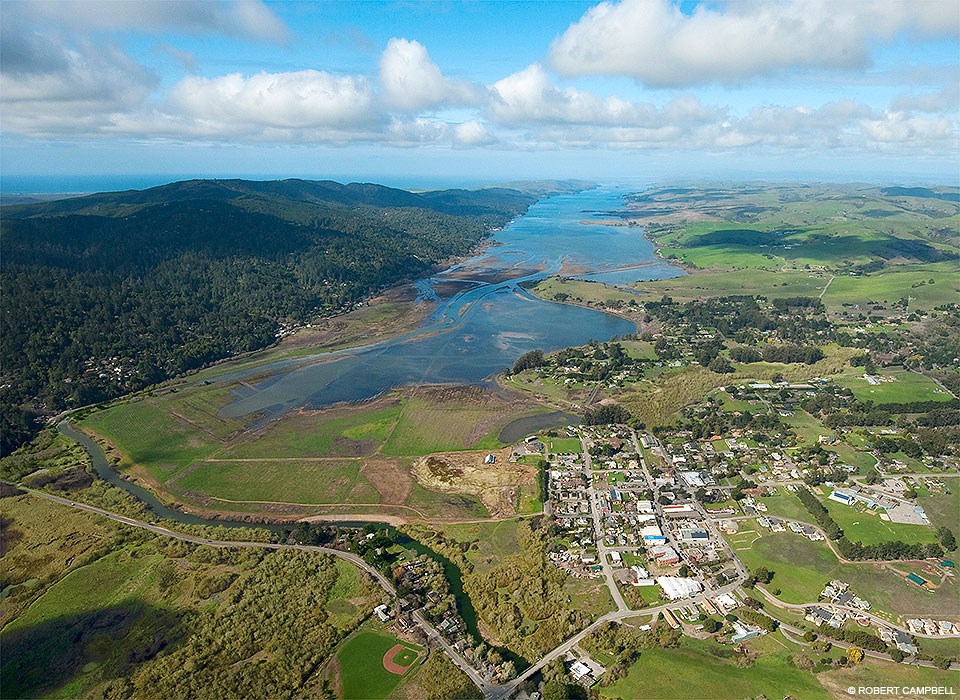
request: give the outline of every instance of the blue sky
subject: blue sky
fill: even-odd
[[[0,13],[0,187],[23,176],[128,175],[374,178],[394,184],[436,182],[481,183],[526,177],[659,180],[711,177],[860,179],[957,183],[959,178],[960,4],[953,0],[743,0],[710,3],[633,0],[606,2],[263,2],[253,0],[135,2],[124,0],[5,0]]]

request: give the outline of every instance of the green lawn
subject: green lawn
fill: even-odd
[[[551,454],[579,453],[583,450],[580,440],[576,438],[546,438],[547,452]]]
[[[793,666],[789,661],[787,652],[760,656],[751,668],[739,668],[730,660],[722,658],[710,652],[723,653],[732,651],[717,644],[683,639],[679,649],[649,649],[642,652],[639,659],[630,669],[627,676],[608,687],[599,689],[601,697],[612,698],[654,700],[739,700],[756,697],[761,694],[771,698],[795,697],[804,699],[829,698],[829,694],[818,684],[816,676]]]
[[[384,654],[396,644],[401,643],[422,656],[424,650],[414,645],[405,643],[390,635],[365,630],[357,633],[344,642],[337,654],[340,667],[343,700],[378,700],[388,697],[404,676],[391,673],[384,668],[382,662]]]
[[[826,499],[830,492],[829,488],[823,488],[825,496],[821,500],[832,517],[843,530],[848,539],[852,541],[860,541],[866,544],[875,544],[888,541],[899,540],[910,543],[925,543],[937,541],[936,533],[933,528],[922,525],[900,524],[882,520],[879,515],[862,510],[862,506],[849,506]]]
[[[176,493],[201,494],[231,501],[262,501],[305,504],[352,503],[372,504],[380,501],[379,493],[360,473],[362,461],[345,459],[328,461],[297,461],[204,462],[168,485]]]
[[[893,381],[883,381],[875,385],[870,384],[861,376],[844,376],[833,379],[840,386],[851,389],[856,397],[862,401],[871,401],[876,404],[893,403],[907,403],[917,401],[947,401],[951,399],[950,395],[939,387],[933,380],[923,375],[905,370],[886,371],[880,376],[893,378]]]

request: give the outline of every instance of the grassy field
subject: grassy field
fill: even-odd
[[[834,378],[835,383],[852,391],[856,397],[862,401],[871,401],[876,404],[893,403],[906,403],[918,401],[949,401],[952,397],[931,379],[923,375],[905,370],[896,370],[882,373],[879,377],[891,377],[893,381],[882,381],[877,384],[870,384],[861,376],[843,376]]]
[[[303,411],[287,415],[281,420],[270,424],[262,433],[223,452],[220,456],[241,458],[312,457],[341,456],[351,457],[369,455],[376,451],[387,438],[400,414],[402,404],[394,398],[356,407],[336,408],[321,411]]]
[[[418,391],[406,400],[395,426],[382,448],[383,454],[395,456],[419,456],[435,452],[474,449],[495,449],[502,446],[497,437],[502,426],[530,410],[530,405],[514,407],[477,387],[439,387]]]
[[[170,484],[171,489],[181,494],[200,494],[230,501],[260,501],[307,504],[352,503],[366,504],[379,503],[379,492],[360,475],[361,460],[297,461],[259,460],[255,461],[207,462],[199,465]]]
[[[578,453],[582,451],[582,446],[580,440],[576,438],[546,438],[546,444],[548,453],[555,454],[574,453]]]
[[[858,304],[865,306],[872,302],[894,303],[903,297],[910,297],[909,310],[928,309],[944,304],[957,303],[960,293],[956,261],[932,264],[900,266],[885,269],[863,276],[838,276],[829,287],[823,298],[824,303],[832,309],[843,304]]]
[[[798,604],[815,602],[824,585],[832,579],[839,578],[850,584],[855,593],[871,602],[874,611],[884,611],[902,616],[949,615],[956,609],[956,597],[960,589],[955,579],[949,580],[934,592],[927,592],[905,581],[902,575],[890,567],[867,564],[841,564],[823,542],[812,542],[791,532],[762,534],[758,539],[759,532],[742,531],[727,538],[742,561],[750,570],[763,566],[776,573],[768,589],[781,589],[779,597],[783,602]]]
[[[558,295],[568,295],[563,299],[584,303],[595,303],[602,304],[619,301],[625,303],[632,301],[639,301],[637,295],[599,282],[578,280],[567,278],[550,277],[538,283],[531,291],[539,297],[548,300],[555,300]]]
[[[768,509],[767,514],[806,522],[810,522],[813,518],[810,514],[797,497],[797,496],[789,492],[784,488],[780,486],[779,493],[775,496],[760,498],[759,501],[767,505]]]
[[[817,681],[817,677],[792,665],[786,652],[760,656],[751,668],[739,668],[730,660],[719,657],[713,652],[730,651],[717,644],[684,639],[679,649],[649,649],[642,652],[640,658],[630,669],[627,676],[608,687],[600,689],[600,696],[610,698],[657,700],[740,700],[762,694],[771,698],[792,697],[810,699],[830,697]]]
[[[139,465],[160,482],[175,475],[193,463],[208,456],[223,446],[222,440],[175,415],[157,399],[146,399],[122,404],[102,412],[93,414],[82,422],[82,426],[106,438],[124,454],[120,465],[121,469]]]
[[[881,520],[879,515],[864,511],[861,506],[848,506],[825,498],[820,498],[831,516],[843,530],[848,539],[866,544],[875,544],[886,541],[899,540],[910,543],[925,543],[937,541],[935,529],[922,525],[902,524]],[[829,489],[824,489],[825,496],[829,496]]]
[[[362,579],[357,568],[343,560],[336,559],[337,579],[329,592],[325,607],[329,615],[328,621],[334,626],[342,630],[354,629],[362,615],[369,614],[372,600],[372,591],[371,584]]]
[[[817,675],[821,684],[830,691],[832,697],[839,699],[855,697],[847,692],[848,687],[876,686],[897,688],[912,687],[916,688],[937,687],[952,689],[955,694],[960,684],[957,671],[945,671],[871,659],[866,665],[827,671]]]
[[[401,681],[403,676],[388,672],[383,666],[382,661],[384,654],[395,645],[402,642],[394,636],[362,629],[342,644],[337,654],[337,658],[340,668],[342,696],[343,700],[379,700],[388,697]],[[424,649],[412,645],[404,644],[422,657]]]
[[[119,527],[107,519],[77,510],[65,517],[63,507],[33,496],[23,495],[2,500],[4,555],[3,560],[4,594],[0,601],[0,626],[12,619],[60,576],[82,564],[89,557],[94,557],[112,542]],[[31,546],[18,546],[20,542]]]
[[[952,492],[948,494],[934,494],[925,496],[918,499],[918,504],[924,509],[934,526],[946,526],[957,532],[957,515],[960,511],[960,480],[952,479],[946,482],[952,485]]]
[[[809,271],[783,271],[775,272],[754,270],[747,276],[740,272],[705,271],[672,279],[636,282],[630,285],[638,290],[657,297],[665,295],[682,302],[711,297],[730,295],[761,295],[769,298],[801,296],[819,296],[830,276],[825,273]]]

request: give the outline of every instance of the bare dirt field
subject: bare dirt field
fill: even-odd
[[[530,465],[509,462],[510,447],[495,451],[469,451],[436,453],[416,460],[413,467],[413,475],[423,487],[443,493],[461,493],[473,495],[479,498],[494,517],[508,517],[517,513],[515,506],[517,491],[522,486],[529,486],[535,483],[536,469]],[[494,463],[486,463],[487,455],[494,455]]]

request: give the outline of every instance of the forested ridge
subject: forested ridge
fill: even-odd
[[[0,400],[2,455],[11,451],[36,430],[35,416],[115,397],[237,353],[264,347],[273,341],[281,325],[339,312],[382,288],[422,275],[447,257],[467,254],[495,227],[524,212],[535,197],[513,189],[452,190],[416,193],[376,185],[294,180],[259,182],[235,180],[194,180],[138,191],[107,193],[45,203],[5,207],[0,211],[2,310]]]

